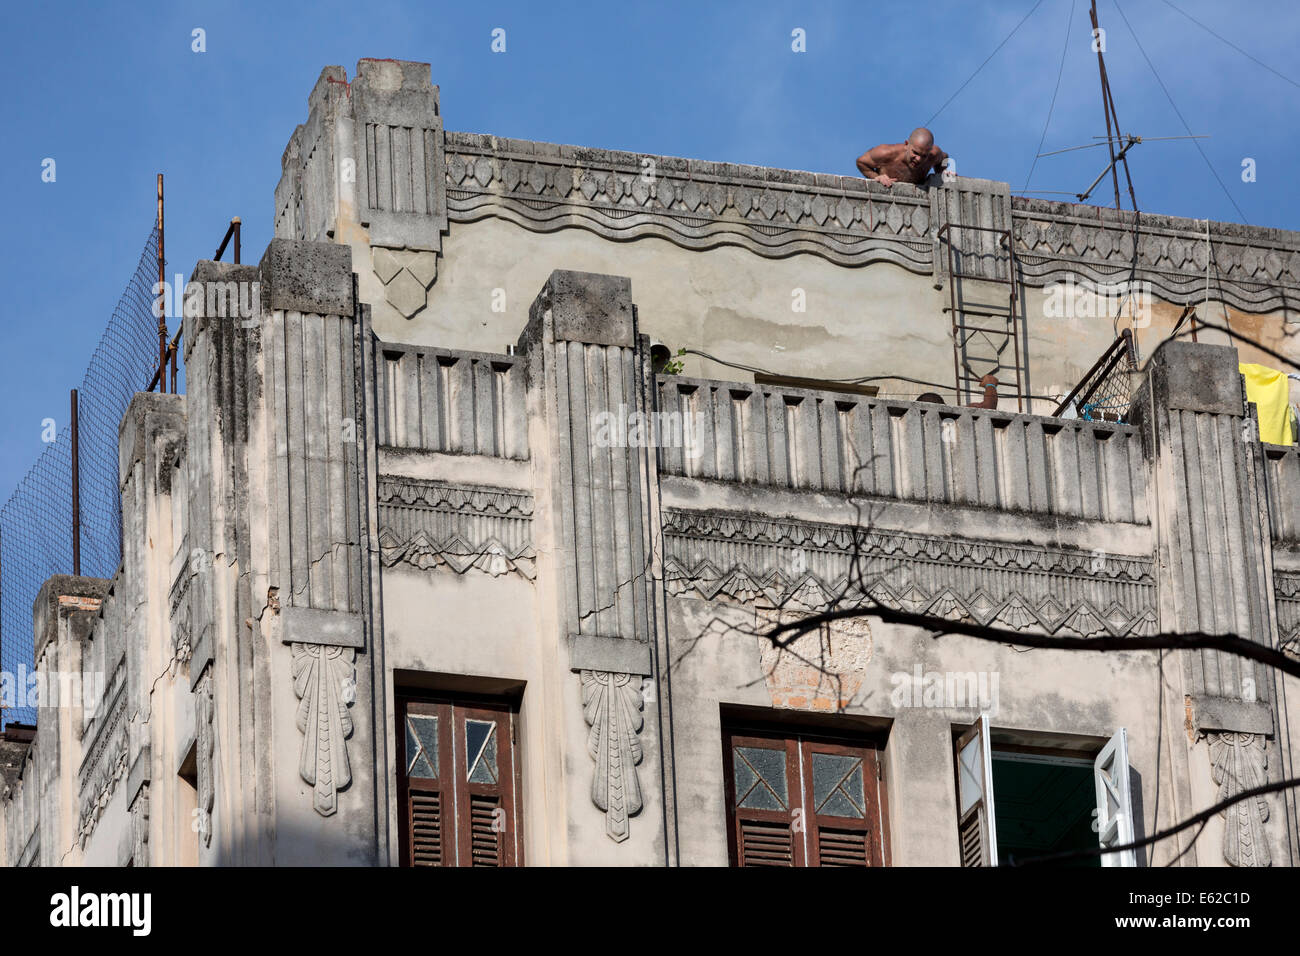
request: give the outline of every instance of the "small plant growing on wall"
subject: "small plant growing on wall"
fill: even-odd
[[[680,375],[684,368],[684,357],[686,354],[686,348],[679,348],[676,353],[676,357],[665,363],[662,370],[662,374],[671,375]]]

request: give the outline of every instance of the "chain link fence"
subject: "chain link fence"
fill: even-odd
[[[1075,417],[1086,420],[1128,423],[1133,399],[1131,381],[1132,374],[1138,369],[1138,359],[1135,341],[1130,330],[1125,329],[1062,402],[1054,413],[1056,417]]]
[[[92,356],[78,390],[79,432],[80,561],[82,575],[112,579],[121,563],[121,506],[118,476],[118,428],[133,395],[145,388],[157,367],[159,353],[158,320],[152,312],[157,271],[158,231],[156,225],[144,246],[137,267],[115,309]],[[32,608],[41,586],[52,575],[73,573],[71,425],[69,421],[48,437],[46,447],[0,511],[0,677],[0,720],[4,722],[35,723],[36,711],[29,693],[34,651]]]

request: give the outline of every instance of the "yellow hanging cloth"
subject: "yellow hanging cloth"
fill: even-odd
[[[1292,445],[1293,440],[1289,414],[1289,382],[1286,374],[1262,365],[1241,363],[1239,367],[1240,373],[1245,377],[1247,402],[1256,403],[1261,442],[1280,445]]]

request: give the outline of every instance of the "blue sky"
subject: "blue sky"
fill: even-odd
[[[41,420],[65,421],[68,389],[76,384],[138,256],[154,214],[154,174],[167,175],[167,253],[174,273],[212,255],[231,215],[243,217],[245,260],[257,260],[271,235],[272,197],[286,138],[306,116],[306,97],[322,67],[370,56],[428,61],[441,92],[446,128],[549,141],[846,174],[865,147],[898,140],[931,118],[1034,5],[1034,0],[881,5],[866,3],[458,3],[410,2],[17,4],[5,2],[5,58],[11,74],[1,108],[0,175],[9,222],[2,243],[8,316],[0,328],[5,413],[0,418],[0,501],[6,498],[41,450]],[[1191,130],[1232,198],[1228,199],[1191,141],[1142,144],[1131,156],[1139,207],[1147,211],[1300,228],[1300,198],[1287,157],[1297,154],[1298,87],[1252,61],[1158,0],[1122,0],[1121,7]],[[1104,129],[1085,1],[1044,0],[1016,34],[930,125],[963,174],[1024,184],[1043,131],[1064,49],[1064,72],[1043,150],[1088,143]],[[1267,65],[1300,83],[1300,13],[1286,0],[1223,4],[1214,0],[1173,0],[1180,8]],[[1112,87],[1124,129],[1147,137],[1183,135],[1187,129],[1154,78],[1113,0],[1099,0]],[[1040,159],[1030,189],[1079,191],[1103,168],[1102,148]],[[491,30],[506,29],[506,53],[490,52]],[[206,53],[190,50],[194,28],[206,30]],[[1241,181],[1244,157],[1256,161],[1257,182]],[[794,28],[806,31],[806,53],[790,50]],[[45,157],[57,162],[55,183],[40,180]],[[1093,201],[1111,201],[1104,183]]]

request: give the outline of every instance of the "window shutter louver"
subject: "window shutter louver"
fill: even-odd
[[[497,867],[501,865],[500,856],[500,834],[493,829],[495,814],[499,801],[496,797],[475,794],[471,796],[471,865],[478,867]]]
[[[792,832],[789,823],[766,822],[757,820],[741,820],[740,825],[740,866],[765,866],[794,867]]]
[[[410,844],[411,864],[415,866],[439,866],[443,864],[442,845],[442,826],[440,796],[437,792],[427,793],[417,791],[410,794]]]
[[[819,848],[818,864],[822,866],[853,867],[865,867],[870,865],[868,842],[868,834],[861,830],[849,830],[823,826],[819,826],[817,831]]]
[[[959,828],[959,833],[961,860],[961,867],[979,867],[984,865],[982,849],[981,821],[978,814],[971,814]]]

